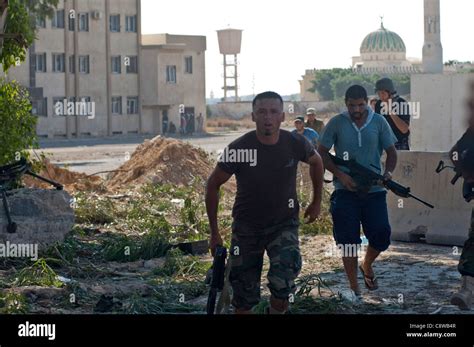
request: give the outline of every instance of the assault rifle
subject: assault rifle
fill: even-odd
[[[455,185],[459,179],[460,178],[462,177],[462,173],[460,169],[453,166],[449,166],[444,164],[444,161],[440,161],[437,168],[436,169],[436,173],[439,173],[448,168],[452,169],[455,173],[455,175],[451,181],[451,185]],[[469,183],[465,181],[463,183],[463,198],[468,202],[472,201],[474,198],[474,183]]]
[[[375,185],[379,182],[382,182],[384,186],[398,196],[405,198],[412,198],[431,208],[434,208],[434,206],[411,194],[410,187],[405,187],[396,182],[392,180],[388,180],[383,176],[364,166],[358,163],[354,159],[348,160],[344,160],[335,156],[330,153],[327,153],[333,162],[337,165],[346,167],[349,171],[349,176],[359,176],[370,182]],[[372,165],[373,168],[378,169],[378,168]]]
[[[227,255],[227,249],[221,246],[217,246],[215,252],[212,268],[211,267],[212,272],[210,280],[210,290],[207,303],[207,315],[214,315],[215,311],[216,301],[218,292],[222,292],[224,287],[225,273],[225,267]]]

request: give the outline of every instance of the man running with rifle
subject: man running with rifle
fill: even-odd
[[[361,175],[350,175],[346,167],[334,164],[329,155],[329,151],[334,145],[336,157],[347,161],[352,160],[380,174],[382,152],[386,150],[387,158],[383,178],[390,181],[397,162],[397,153],[394,145],[397,140],[387,121],[380,115],[375,113],[368,105],[367,91],[361,86],[353,85],[346,91],[345,100],[347,111],[332,118],[326,126],[319,143],[318,150],[324,162],[325,168],[333,173],[335,190],[331,197],[331,205],[330,209],[333,221],[333,233],[337,246],[343,245],[343,249],[357,249],[361,243],[360,232],[361,223],[369,243],[364,259],[359,268],[363,275],[366,287],[370,290],[376,290],[378,286],[372,265],[381,252],[387,250],[390,244],[391,228],[389,224],[386,197],[387,192],[382,186],[374,185],[373,180]],[[357,296],[361,294],[357,278],[358,254],[343,254],[343,264],[352,291]]]
[[[267,276],[271,293],[269,314],[283,314],[288,310],[290,294],[295,290],[295,280],[299,273],[302,265],[298,237],[299,215],[299,205],[296,192],[296,174],[298,163],[302,161],[310,164],[310,173],[313,185],[313,200],[306,210],[305,215],[310,223],[316,220],[320,212],[324,169],[321,158],[312,145],[301,134],[293,134],[279,128],[285,117],[282,97],[274,92],[266,92],[256,96],[253,102],[252,118],[256,125],[256,131],[251,131],[234,141],[224,151],[215,170],[208,179],[206,191],[206,206],[211,229],[210,246],[213,255],[217,246],[223,243],[218,229],[217,216],[219,197],[219,188],[235,174],[237,182],[237,194],[233,210],[232,241],[230,251],[230,281],[233,291],[232,303],[237,314],[251,314],[253,308],[260,301],[260,286],[264,252],[266,251],[270,261],[270,268]]]

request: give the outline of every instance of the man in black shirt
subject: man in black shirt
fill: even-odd
[[[289,297],[295,289],[294,281],[300,272],[302,263],[299,247],[298,233],[299,219],[299,204],[296,191],[296,174],[299,161],[308,162],[313,185],[313,200],[306,210],[307,223],[314,222],[320,213],[324,169],[321,158],[312,145],[301,134],[293,134],[279,128],[285,117],[282,97],[274,92],[266,92],[256,96],[253,102],[252,118],[256,125],[256,131],[251,131],[231,143],[219,157],[218,164],[208,180],[206,191],[206,206],[211,229],[210,246],[212,252],[223,243],[218,230],[217,215],[219,196],[219,188],[235,174],[237,182],[237,192],[232,214],[234,220],[232,229],[230,282],[233,290],[233,304],[238,314],[249,314],[260,299],[260,282],[264,252],[267,252],[270,262],[268,278],[271,295],[269,312],[275,314],[281,314],[287,311],[289,304]]]
[[[452,149],[450,152],[450,157],[457,170],[461,172],[464,180],[465,189],[471,192],[474,188],[474,83],[473,86],[473,98],[469,105],[470,107],[469,128]],[[468,238],[463,247],[458,266],[458,270],[462,276],[462,281],[460,290],[453,295],[451,299],[451,303],[458,306],[461,310],[468,310],[470,309],[474,291],[474,219],[471,219],[471,226]]]
[[[410,132],[409,128],[410,122],[410,116],[409,105],[404,99],[399,96],[395,90],[392,80],[388,78],[383,78],[376,82],[376,91],[380,99],[375,105],[375,112],[385,117],[398,140],[394,147],[398,150],[409,150],[409,138]]]

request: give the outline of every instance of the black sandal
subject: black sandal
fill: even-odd
[[[372,291],[378,289],[378,285],[377,278],[374,276],[370,276],[366,275],[363,269],[362,265],[360,265],[359,268],[362,274],[363,274],[365,286],[366,286],[368,290]]]

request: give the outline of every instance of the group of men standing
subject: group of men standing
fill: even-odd
[[[295,280],[301,269],[302,264],[298,240],[299,206],[296,190],[296,174],[299,161],[308,163],[312,186],[312,200],[304,214],[307,223],[315,222],[320,213],[323,185],[324,169],[333,173],[334,190],[330,199],[330,211],[333,222],[333,234],[336,244],[344,249],[354,249],[353,245],[359,246],[362,242],[360,235],[361,227],[368,241],[364,258],[359,265],[358,254],[343,254],[342,258],[349,285],[355,298],[362,294],[357,277],[360,270],[367,290],[377,290],[378,282],[372,266],[379,254],[389,248],[391,235],[384,182],[374,182],[350,173],[345,167],[336,165],[328,153],[334,147],[335,156],[344,160],[351,159],[383,176],[385,182],[391,179],[397,164],[397,150],[409,150],[409,134],[410,114],[396,114],[389,105],[405,102],[396,92],[391,79],[384,78],[376,83],[376,90],[380,99],[375,105],[375,110],[369,106],[367,92],[362,86],[354,85],[347,90],[345,96],[346,111],[331,118],[326,125],[315,117],[314,109],[307,110],[308,119],[305,124],[303,116],[295,119],[295,131],[291,132],[279,129],[285,118],[281,96],[273,92],[267,92],[257,95],[253,102],[252,118],[256,125],[256,130],[247,133],[230,144],[226,150],[256,150],[258,166],[243,162],[220,161],[207,182],[206,205],[211,228],[210,247],[212,252],[217,245],[222,245],[217,220],[219,189],[233,174],[237,178],[237,192],[233,210],[232,239],[230,253],[230,281],[233,291],[233,303],[236,313],[248,314],[260,299],[260,282],[264,252],[268,255],[270,263],[268,278],[271,295],[269,313],[282,314],[288,310],[290,294],[295,290]],[[463,155],[456,165],[460,165],[465,180],[473,179],[472,158],[474,151],[472,130],[464,136],[470,139],[469,150],[464,150],[467,140],[462,143]],[[463,281],[465,301],[470,299],[474,285],[474,256],[465,254],[461,272],[465,276],[472,276]],[[385,165],[381,162],[383,152],[387,153]],[[474,235],[469,246],[474,254]],[[455,149],[461,151],[459,142]]]

